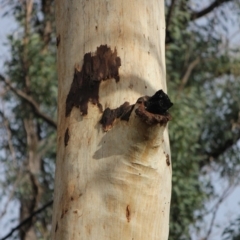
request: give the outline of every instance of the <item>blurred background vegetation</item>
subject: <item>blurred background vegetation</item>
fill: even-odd
[[[166,0],[166,55],[168,94],[175,105],[170,111],[174,119],[169,123],[172,155],[173,179],[170,234],[169,240],[213,240],[217,239],[230,240],[240,239],[240,210],[236,210],[239,214],[228,219],[226,225],[218,229],[218,238],[213,236],[217,213],[220,207],[235,188],[239,188],[240,156],[240,54],[240,0]],[[0,166],[1,171],[0,184],[0,223],[2,229],[9,228],[9,233],[4,235],[0,234],[0,239],[18,239],[23,240],[50,239],[53,189],[56,149],[57,82],[56,65],[56,43],[53,0],[1,0],[1,18],[13,17],[17,27],[8,37],[7,45],[10,50],[10,58],[4,60],[4,67],[0,72],[0,135]],[[10,218],[12,210],[16,214]],[[240,198],[231,201],[238,202]]]

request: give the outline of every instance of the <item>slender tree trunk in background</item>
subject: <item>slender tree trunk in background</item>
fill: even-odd
[[[56,4],[59,91],[58,104],[58,147],[55,185],[52,233],[52,239],[94,239],[105,239],[167,240],[169,228],[169,214],[171,190],[171,171],[169,142],[165,119],[159,124],[153,114],[147,114],[142,104],[145,98],[138,100],[141,96],[151,96],[159,89],[166,91],[165,72],[165,34],[164,1],[160,0],[98,1],[92,1],[74,0],[70,1],[58,0]]]
[[[24,164],[25,170],[25,176],[23,181],[25,186],[29,186],[26,189],[26,193],[20,197],[20,208],[19,217],[20,223],[29,216],[37,207],[41,192],[41,188],[39,183],[37,177],[40,173],[41,169],[41,156],[39,153],[39,143],[40,141],[37,129],[37,125],[30,113],[29,113],[28,116],[24,118],[23,122],[27,141],[26,140],[27,157]],[[33,10],[33,0],[28,0],[22,4],[25,8],[24,29],[23,48],[22,63],[22,67],[24,78],[24,94],[30,95],[31,84],[31,80],[29,74],[30,63],[28,53],[29,36],[31,31],[30,27],[32,14]],[[36,233],[34,229],[33,223],[34,219],[31,219],[28,223],[21,227],[19,232],[19,236],[21,240],[33,240],[37,239]]]

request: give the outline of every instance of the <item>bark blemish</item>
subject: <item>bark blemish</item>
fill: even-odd
[[[169,154],[166,155],[166,160],[167,166],[170,166],[170,161]]]
[[[60,43],[61,37],[60,39],[60,34],[59,34],[56,39],[56,46],[58,47]]]
[[[146,96],[139,98],[137,101],[138,108],[135,111],[136,115],[140,117],[140,119],[149,125],[157,124],[164,125],[170,120],[171,120],[171,115],[167,112],[168,110],[173,104],[165,93],[161,90],[158,90],[152,97]]]
[[[104,131],[108,131],[111,129],[114,122],[117,118],[120,118],[121,120],[128,121],[131,113],[133,109],[134,105],[131,105],[127,102],[126,102],[117,108],[112,110],[110,108],[106,108],[103,113],[102,117],[100,121],[100,125],[101,123]]]
[[[133,84],[131,82],[129,85],[130,90],[131,89],[133,89]]]
[[[99,89],[100,83],[103,79],[103,81],[114,78],[118,83],[119,79],[119,68],[121,65],[121,59],[117,56],[117,52],[116,47],[113,52],[107,45],[101,45],[97,50],[95,54],[90,53],[86,53],[84,56],[83,65],[81,71],[79,67],[75,67],[74,75],[70,90],[66,100],[66,117],[68,117],[73,107],[79,108],[82,115],[86,115],[88,112],[88,101],[97,106],[102,112],[102,106],[99,100]]]
[[[70,138],[69,133],[69,129],[67,128],[65,132],[64,140],[65,148],[68,144],[69,138]]]
[[[64,216],[68,211],[68,209],[62,209],[61,216],[61,220]]]
[[[55,232],[57,232],[58,228],[58,223],[57,221],[55,228]]]
[[[130,207],[131,206],[127,205],[126,210],[126,217],[128,222],[130,222]]]
[[[136,104],[131,105],[127,102],[126,102],[119,107],[115,109],[106,108],[103,113],[100,123],[102,126],[104,131],[109,131],[112,127],[115,120],[119,118],[122,120],[128,121],[133,109],[137,105],[135,112],[138,117],[143,121],[149,125],[157,124],[164,125],[170,120],[171,120],[171,116],[168,112],[168,110],[173,104],[165,93],[161,90],[158,90],[152,97],[146,96],[142,97],[137,100]]]

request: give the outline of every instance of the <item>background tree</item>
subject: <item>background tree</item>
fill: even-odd
[[[189,239],[189,225],[195,225],[200,222],[208,212],[204,204],[213,198],[222,198],[217,196],[210,175],[216,173],[234,186],[238,180],[237,176],[239,172],[239,157],[237,153],[239,147],[237,143],[239,139],[239,71],[235,70],[239,68],[238,49],[233,47],[229,36],[227,16],[239,12],[239,4],[235,1],[206,1],[205,6],[201,4],[195,6],[193,1],[176,1],[166,1],[168,8],[166,19],[168,34],[166,48],[168,83],[170,95],[174,97],[173,120],[170,126],[170,134],[173,164],[173,187],[171,211],[171,239]],[[235,14],[229,21],[236,21],[235,29],[239,20]],[[208,239],[212,225],[205,233],[204,239]]]
[[[170,239],[190,239],[190,229],[203,229],[203,218],[209,213],[213,221],[217,208],[229,191],[216,192],[216,182],[223,178],[227,187],[233,188],[238,185],[239,165],[239,49],[238,41],[239,34],[239,1],[235,0],[204,1],[204,2],[186,0],[174,1],[166,1],[166,26],[167,30],[166,47],[167,78],[168,91],[175,106],[171,109],[173,119],[169,126],[172,153],[173,181],[173,190],[171,212],[171,222]],[[43,208],[39,213],[34,215],[28,226],[29,232],[34,231],[38,238],[48,239],[47,235],[50,222],[51,207],[45,208],[52,198],[55,151],[55,127],[48,118],[55,120],[56,110],[56,81],[55,58],[56,43],[54,30],[49,35],[47,29],[54,29],[53,11],[52,1],[27,1],[23,2],[7,1],[7,5],[12,10],[7,13],[15,16],[18,27],[17,31],[9,37],[9,43],[11,47],[11,60],[6,63],[6,72],[1,72],[2,76],[1,93],[2,98],[1,113],[1,161],[2,167],[1,195],[10,200],[0,208],[0,213],[3,218],[7,217],[9,210],[8,206],[13,200],[24,207],[24,202],[36,199],[33,209]],[[25,129],[24,119],[31,120],[35,125],[35,136],[41,135],[37,139],[37,149],[41,149],[41,168],[34,176],[40,184],[41,197],[32,197],[39,196],[38,191],[33,190],[29,171],[30,147],[27,143],[27,136],[30,136]],[[228,228],[222,238],[234,239],[239,234],[237,225],[234,229]],[[211,240],[212,223],[205,230],[201,237]],[[30,82],[30,91],[26,91],[25,76],[29,76]],[[213,201],[214,205],[211,210],[208,203]],[[23,92],[32,98],[24,98]],[[35,210],[29,209],[25,216]],[[28,38],[24,32],[28,27]],[[43,39],[49,39],[45,45]],[[27,18],[30,23],[26,26]],[[25,45],[25,59],[23,52]],[[24,59],[31,63],[26,64]],[[12,234],[18,233],[17,229]]]
[[[18,25],[18,29],[15,34],[9,36],[9,41],[11,45],[11,60],[6,63],[6,77],[1,76],[2,84],[2,98],[5,104],[1,106],[1,120],[2,124],[1,133],[2,138],[1,145],[2,152],[1,156],[1,160],[4,164],[4,174],[2,182],[2,191],[8,199],[6,205],[12,200],[18,200],[19,206],[19,222],[21,222],[32,214],[33,212],[51,199],[53,188],[53,177],[55,153],[55,139],[56,124],[54,120],[56,117],[56,100],[57,92],[55,62],[55,48],[54,44],[55,39],[53,18],[54,14],[53,1],[46,0],[40,1],[27,0],[27,1],[12,2],[11,9],[8,13],[14,15]],[[19,228],[19,239],[47,239],[49,235],[49,229],[51,216],[50,207],[32,218]]]

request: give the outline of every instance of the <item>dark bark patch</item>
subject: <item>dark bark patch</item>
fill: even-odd
[[[130,207],[131,206],[127,205],[126,210],[126,217],[128,222],[130,222],[130,215],[131,215],[130,211]]]
[[[68,144],[69,138],[70,138],[69,133],[69,129],[67,128],[65,132],[64,140],[65,148]]]
[[[131,105],[127,102],[126,102],[119,107],[115,109],[106,108],[103,113],[102,117],[100,121],[100,124],[102,124],[103,130],[106,131],[110,130],[112,127],[114,121],[118,118],[122,119],[120,120],[128,121],[131,113],[133,109],[134,105]]]
[[[118,83],[119,79],[119,68],[121,65],[121,59],[117,56],[117,52],[116,47],[113,52],[107,45],[101,45],[97,50],[95,54],[89,53],[85,53],[84,58],[83,65],[81,70],[75,66],[75,70],[72,84],[68,95],[66,101],[66,117],[69,116],[71,111],[73,107],[79,108],[82,115],[86,115],[88,112],[88,101],[97,106],[102,112],[102,107],[99,101],[99,89],[100,83],[103,79],[103,81],[114,78]]]
[[[169,154],[166,155],[166,160],[167,166],[170,166],[170,161]]]
[[[58,228],[58,223],[57,221],[55,228],[55,232],[57,232]]]

